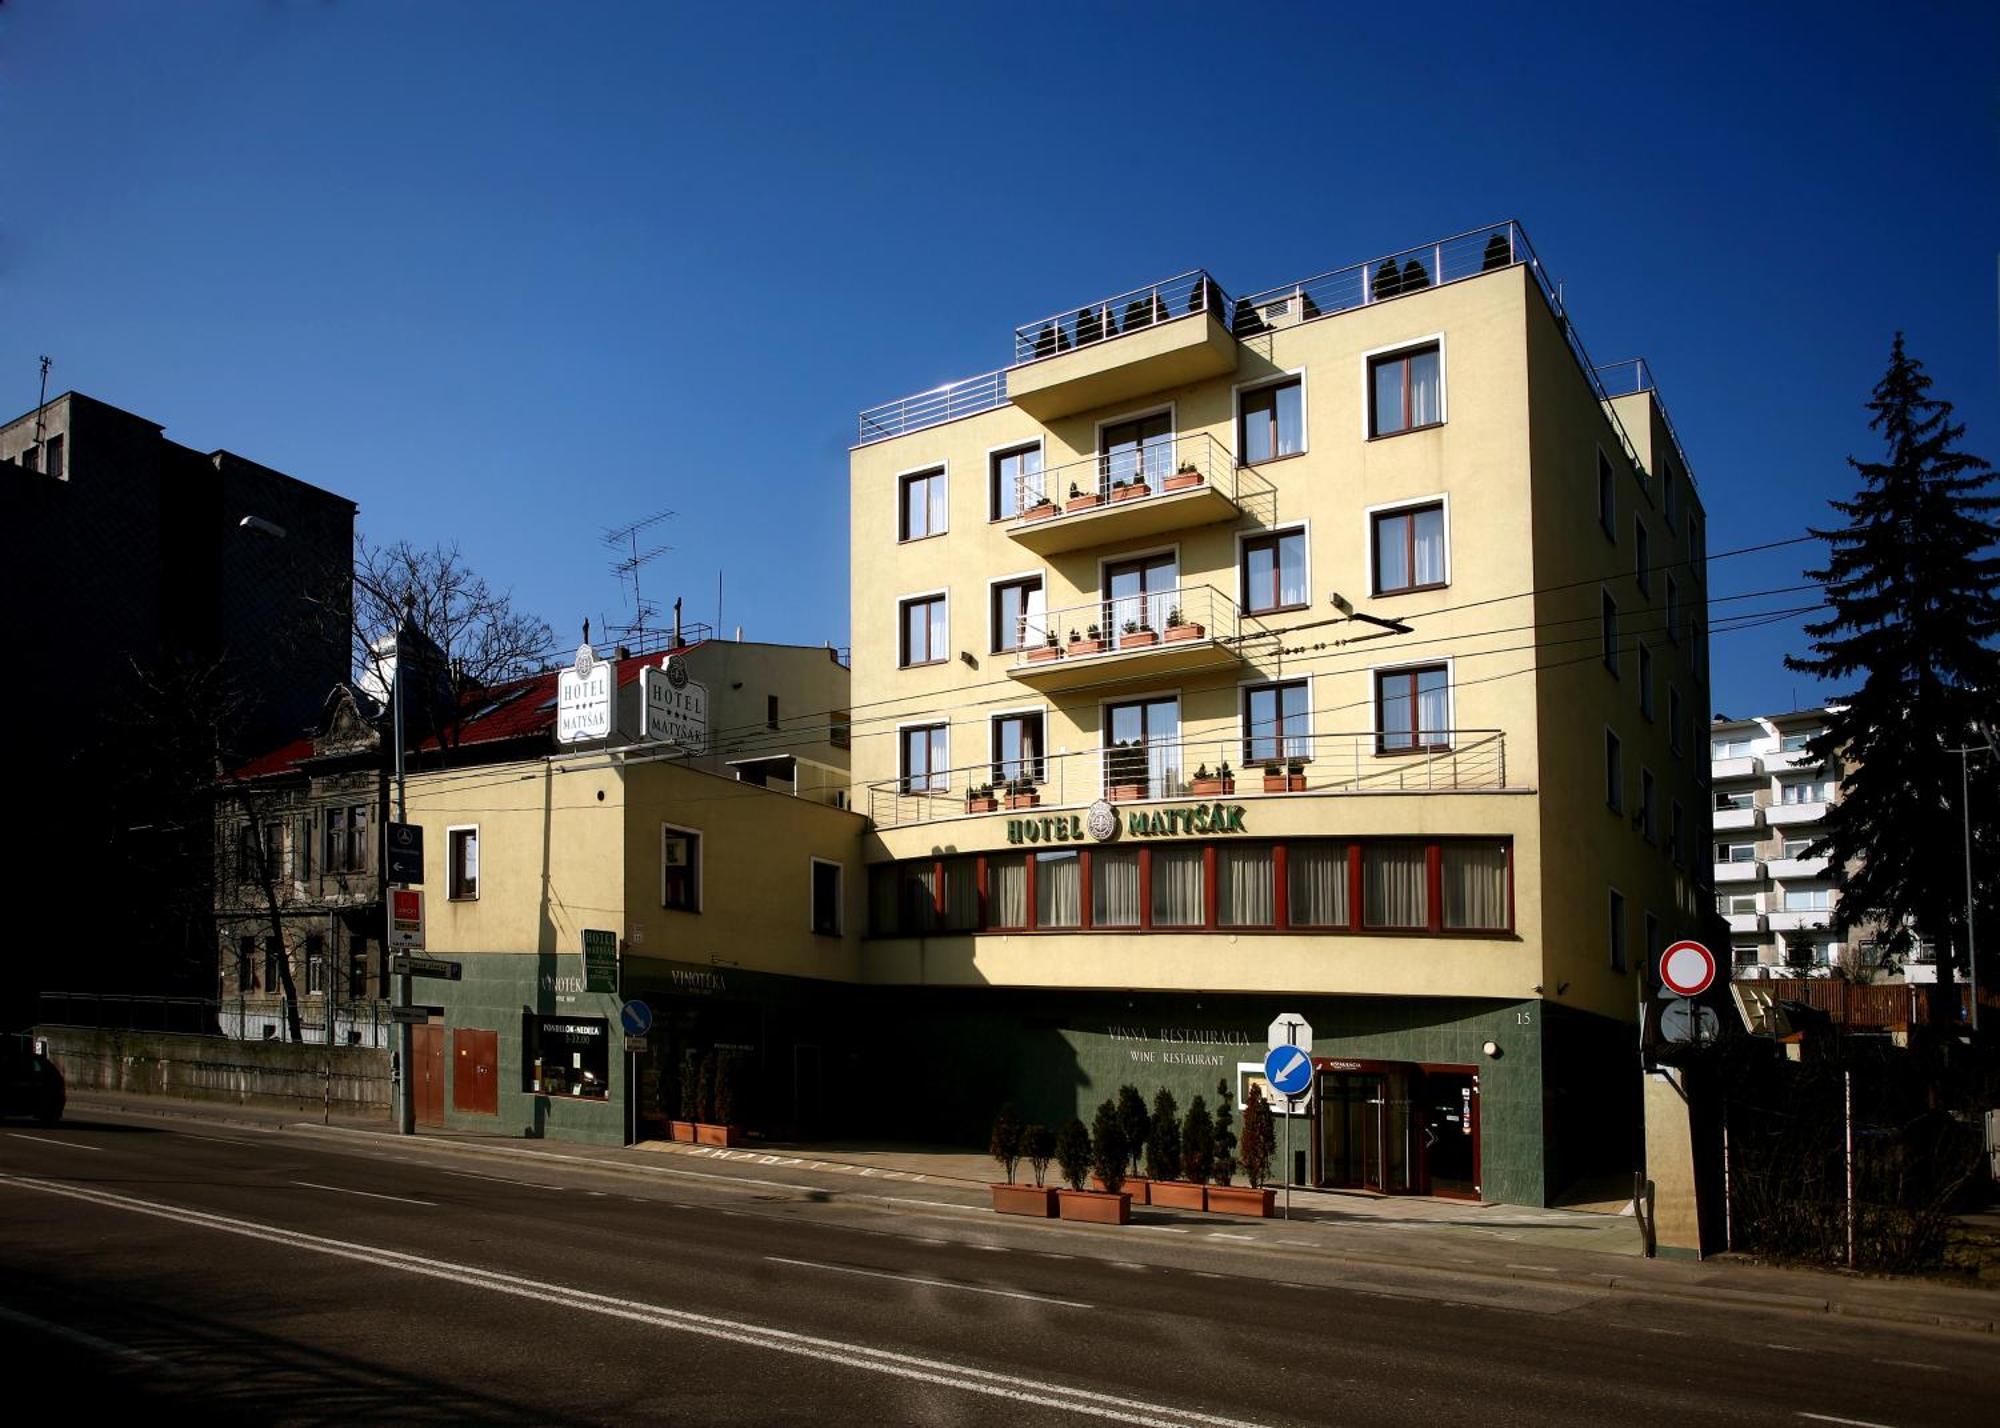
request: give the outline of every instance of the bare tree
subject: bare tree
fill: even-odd
[[[497,684],[544,669],[553,654],[553,635],[545,620],[515,608],[509,591],[495,589],[467,565],[456,546],[419,547],[406,540],[376,547],[357,534],[354,567],[352,635],[354,667],[365,684],[386,692],[400,642],[420,647],[405,650],[405,712],[447,744],[457,742],[460,697],[464,691]],[[420,640],[398,642],[398,631],[406,625]]]

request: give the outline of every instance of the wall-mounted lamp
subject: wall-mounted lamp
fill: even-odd
[[[1489,1040],[1484,1043],[1482,1049],[1484,1054],[1491,1059],[1499,1059],[1501,1055],[1501,1049],[1496,1042]]]
[[[263,517],[252,515],[245,515],[238,522],[239,529],[250,530],[277,539],[284,539],[288,533],[284,527]]]

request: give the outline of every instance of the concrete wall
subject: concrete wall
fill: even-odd
[[[63,1027],[37,1027],[34,1034],[47,1040],[50,1056],[63,1073],[69,1090],[91,1089],[320,1111],[330,1104],[335,1115],[389,1114],[392,1101],[388,1051],[240,1040],[176,1033],[104,1031]]]

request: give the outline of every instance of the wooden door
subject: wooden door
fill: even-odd
[[[439,1024],[412,1026],[412,1095],[417,1124],[440,1127],[444,1126],[445,1064],[444,1028]]]
[[[472,1114],[498,1115],[497,1054],[497,1031],[484,1029],[460,1028],[453,1031],[452,1105],[455,1111]]]

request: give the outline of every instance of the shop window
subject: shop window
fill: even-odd
[[[1151,924],[1155,927],[1198,927],[1205,925],[1204,853],[1200,847],[1156,847],[1151,850]]]
[[[973,931],[979,929],[980,919],[976,857],[961,857],[945,860],[941,868],[943,895],[940,901],[942,910],[938,927],[943,931]]]
[[[479,829],[473,826],[448,829],[447,833],[448,899],[454,901],[477,900],[479,893]]]
[[[1349,927],[1349,848],[1343,843],[1314,843],[1295,843],[1287,849],[1287,883],[1289,922],[1294,927]]]
[[[1097,927],[1138,927],[1141,922],[1140,884],[1140,850],[1136,848],[1100,848],[1092,852],[1091,864],[1092,924]]]
[[[662,904],[664,908],[693,912],[701,911],[701,834],[696,831],[663,825],[662,844]]]
[[[1441,886],[1443,906],[1443,927],[1453,930],[1499,930],[1508,927],[1508,845],[1497,842],[1446,842],[1440,845]]]
[[[1440,349],[1435,343],[1369,360],[1370,436],[1381,437],[1442,423],[1442,375]]]
[[[1271,847],[1230,843],[1216,849],[1218,923],[1228,927],[1266,927],[1274,925],[1276,919],[1275,898],[1274,854]]]
[[[1429,926],[1428,891],[1428,853],[1424,843],[1382,843],[1363,845],[1363,924],[1370,929],[1420,929]]]
[[[535,1094],[593,1099],[606,1099],[609,1088],[609,1048],[608,1021],[603,1018],[529,1015],[525,1020],[523,1060],[527,1083],[525,1089]]]
[[[843,925],[843,870],[840,864],[815,858],[811,862],[811,928],[817,935],[840,936]]]

